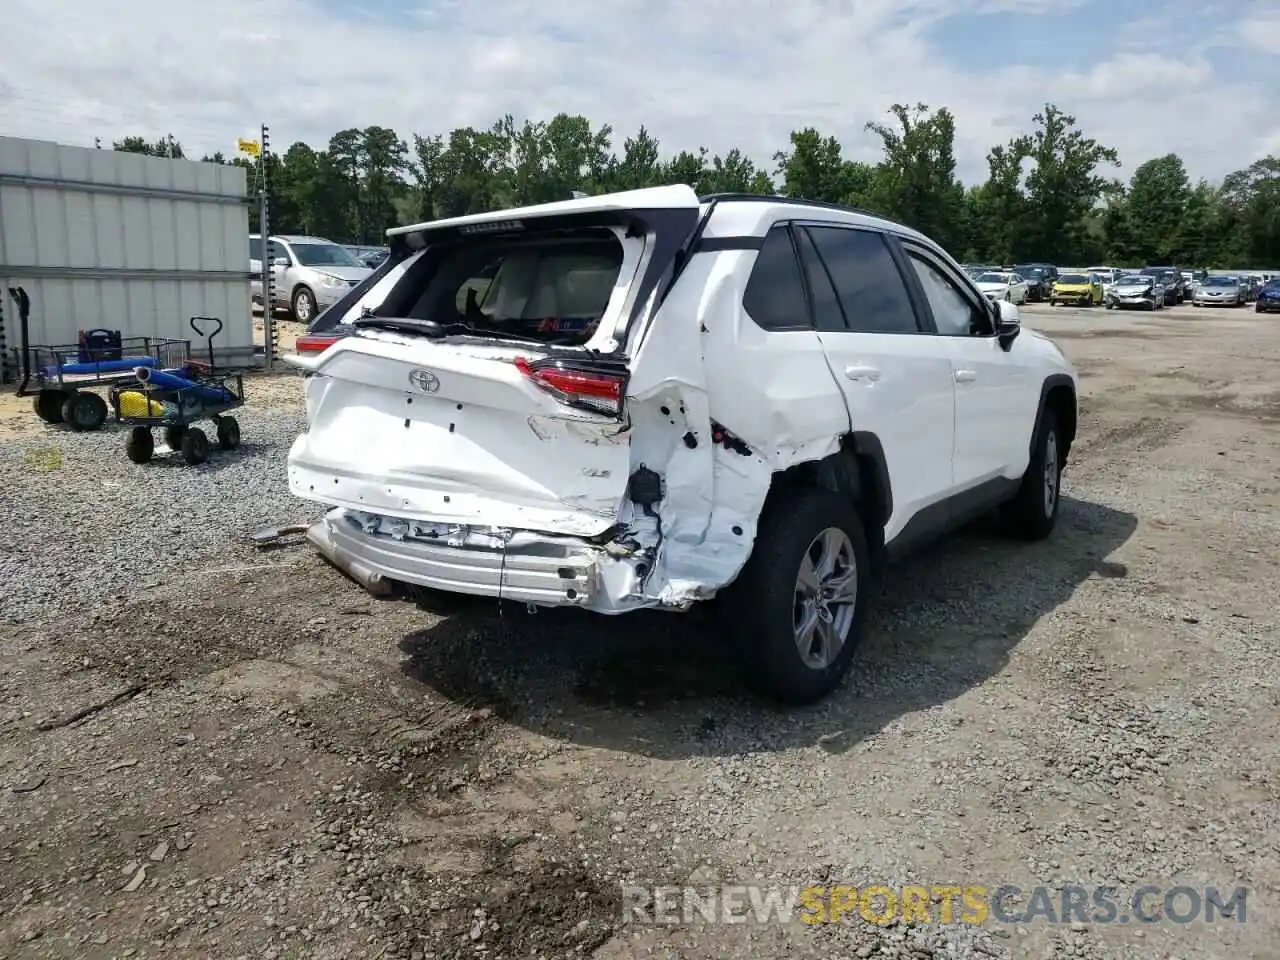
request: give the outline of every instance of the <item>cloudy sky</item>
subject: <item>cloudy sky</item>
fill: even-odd
[[[336,128],[389,125],[406,137],[489,123],[504,113],[543,119],[561,111],[580,113],[625,135],[645,124],[668,151],[704,144],[714,152],[737,146],[766,162],[796,127],[811,126],[840,137],[849,156],[874,160],[875,147],[862,130],[896,101],[950,107],[957,117],[960,173],[968,182],[982,178],[986,149],[1029,126],[1031,116],[1046,99],[1075,115],[1087,133],[1117,147],[1127,171],[1151,156],[1177,151],[1195,176],[1218,177],[1280,147],[1280,0],[609,0],[133,0],[115,7],[90,0],[4,0],[4,52],[0,59],[0,133],[88,145],[129,134],[174,135],[193,152],[224,150],[268,121],[278,148],[298,139],[322,146]]]

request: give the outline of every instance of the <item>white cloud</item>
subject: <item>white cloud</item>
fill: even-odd
[[[811,125],[840,137],[851,155],[872,159],[877,150],[861,128],[896,102],[948,105],[958,117],[958,151],[966,179],[981,177],[989,147],[1030,126],[1030,116],[1048,100],[1076,115],[1086,132],[1118,147],[1128,168],[1153,155],[1179,151],[1195,174],[1216,176],[1252,161],[1274,128],[1260,126],[1266,98],[1259,87],[1222,81],[1202,55],[1119,49],[1086,71],[1070,72],[1053,65],[1007,66],[1008,40],[994,35],[982,69],[956,70],[925,36],[948,18],[984,13],[1062,12],[1063,0],[705,0],[694,3],[665,0],[434,0],[414,12],[391,14],[388,0],[337,9],[297,0],[134,0],[121,12],[88,0],[7,0],[5,55],[0,61],[0,132],[84,143],[136,133],[158,136],[171,132],[193,151],[224,149],[266,119],[278,147],[300,138],[321,146],[340,127],[383,124],[409,134],[443,132],[459,125],[487,125],[504,113],[545,118],[562,109],[613,125],[620,139],[645,123],[669,151],[704,144],[716,152],[739,146],[766,163],[794,128]],[[1215,138],[1196,136],[1192,117],[1214,116]],[[1254,19],[1250,42],[1267,43],[1267,28]]]
[[[1258,15],[1241,19],[1238,24],[1237,35],[1247,45],[1266,54],[1280,57],[1280,11],[1264,11],[1259,9]]]

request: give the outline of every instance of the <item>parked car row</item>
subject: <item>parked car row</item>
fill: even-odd
[[[1036,263],[1010,266],[965,265],[966,272],[989,298],[1017,303],[1046,302],[1052,305],[1105,306],[1109,309],[1134,308],[1154,310],[1189,303],[1195,306],[1216,305],[1242,306],[1257,302],[1257,312],[1280,311],[1279,278],[1264,274],[1209,274],[1206,270],[1185,268],[1174,265],[1151,265],[1138,269],[1098,266],[1075,268]],[[1263,290],[1272,291],[1264,297]]]

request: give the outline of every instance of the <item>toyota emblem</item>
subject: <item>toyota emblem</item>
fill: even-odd
[[[412,384],[423,392],[434,393],[438,391],[440,387],[440,381],[434,374],[429,371],[420,369],[415,369],[409,374],[409,379]]]

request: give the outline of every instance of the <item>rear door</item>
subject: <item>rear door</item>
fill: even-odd
[[[601,534],[617,521],[631,472],[630,435],[626,411],[630,369],[619,348],[630,328],[646,317],[655,291],[697,223],[700,208],[694,192],[686,187],[637,192],[627,204],[619,195],[438,222],[410,229],[409,244],[422,252],[394,268],[368,292],[395,278],[354,336],[344,338],[309,364],[308,431],[294,443],[289,464],[291,490],[301,496],[329,504],[412,520],[500,527],[582,536]]]
[[[868,431],[876,435],[884,451],[892,490],[893,511],[886,526],[885,538],[888,542],[920,511],[945,499],[952,487],[952,455],[954,420],[954,385],[950,357],[919,317],[897,263],[882,232],[827,224],[806,224],[800,230],[801,252],[812,292],[816,321],[826,354],[845,396],[854,431]]]

